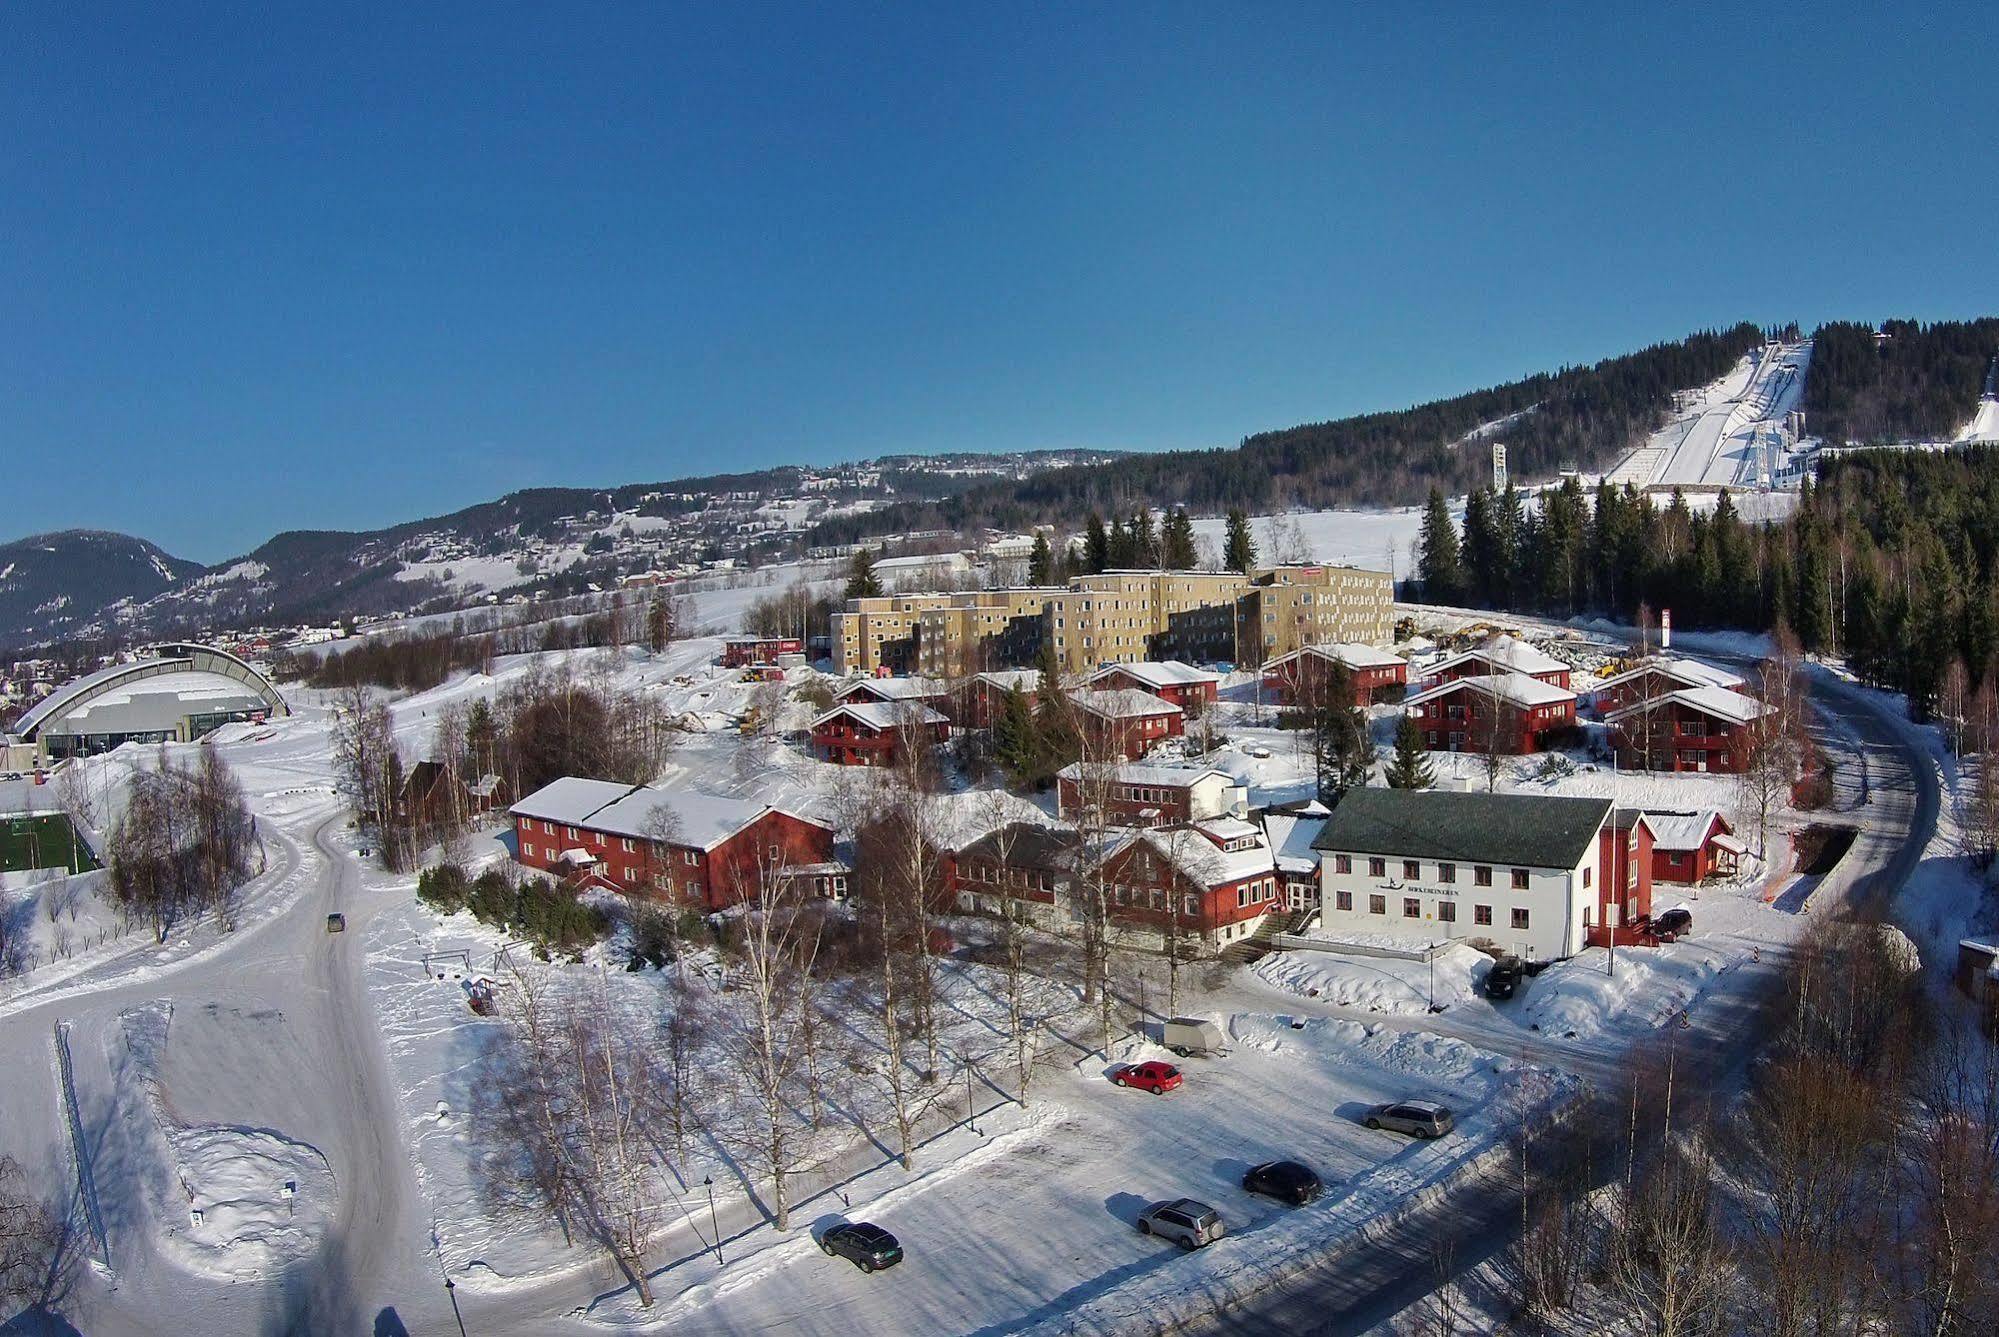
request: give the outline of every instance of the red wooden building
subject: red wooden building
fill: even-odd
[[[1605,715],[1620,764],[1662,771],[1738,773],[1745,767],[1758,723],[1769,713],[1769,708],[1752,696],[1722,686],[1680,689],[1647,701],[1640,701]]]
[[[1131,689],[1082,690],[1071,697],[1088,756],[1099,758],[1121,756],[1128,760],[1140,760],[1155,743],[1184,734],[1185,717],[1180,707],[1143,691]]]
[[[715,911],[754,897],[770,878],[802,879],[807,890],[829,896],[845,895],[847,870],[834,859],[831,825],[767,804],[688,791],[672,791],[566,776],[523,798],[508,810],[514,823],[516,858],[522,865],[580,883]]]
[[[1288,914],[1282,882],[1270,844],[1260,828],[1242,819],[1223,819],[1145,831],[1106,856],[1099,876],[1107,890],[1109,913],[1128,927],[1186,944],[1196,941],[1212,949],[1252,935],[1267,914]]]
[[[1083,680],[1088,687],[1103,689],[1133,689],[1153,695],[1180,708],[1188,717],[1198,717],[1206,707],[1217,700],[1221,676],[1177,660],[1118,663],[1105,666]]]
[[[1023,901],[1042,911],[1052,910],[1061,891],[1069,884],[1079,869],[1083,836],[1071,829],[1017,821],[1000,827],[953,854],[950,864],[951,884],[956,905],[963,911],[996,914],[1005,909],[1004,901]]]
[[[1008,691],[1018,691],[1028,698],[1031,707],[1038,699],[1041,674],[1035,669],[1006,669],[978,673],[967,682],[960,697],[961,723],[964,727],[982,729],[991,728],[1003,709]]]
[[[1718,687],[1745,693],[1748,689],[1743,678],[1729,671],[1693,660],[1653,657],[1599,683],[1593,693],[1597,711],[1605,715],[1632,705],[1664,696],[1678,690],[1703,687]]]
[[[740,668],[755,665],[774,665],[781,654],[803,654],[805,648],[802,639],[778,637],[774,638],[732,638],[725,640],[721,661],[723,667]]]
[[[1621,809],[1599,831],[1595,908],[1590,914],[1588,944],[1598,946],[1637,946],[1649,944],[1654,833],[1637,810]]]
[[[836,703],[854,703],[871,702],[891,706],[906,702],[935,707],[943,705],[949,698],[949,686],[940,680],[918,676],[859,678],[838,689],[833,698]]]
[[[1652,877],[1655,882],[1693,885],[1714,877],[1734,876],[1746,846],[1732,834],[1732,828],[1719,811],[1710,810],[1644,813],[1643,821],[1652,834]]]
[[[1573,728],[1576,723],[1576,696],[1566,688],[1519,674],[1462,675],[1408,697],[1406,704],[1415,716],[1426,746],[1431,750],[1522,755],[1543,750],[1549,733]]]
[[[1500,635],[1491,638],[1481,645],[1451,656],[1432,666],[1425,675],[1425,684],[1439,684],[1473,676],[1517,674],[1565,689],[1571,686],[1571,666],[1514,637]]]
[[[1345,666],[1353,689],[1353,705],[1363,708],[1379,700],[1398,698],[1408,682],[1408,662],[1388,651],[1357,643],[1330,643],[1305,647],[1267,662],[1263,669],[1264,690],[1285,706],[1318,701],[1336,665]]]
[[[1088,766],[1073,762],[1057,773],[1058,814],[1067,821],[1087,809],[1102,806],[1109,823],[1139,827],[1168,825],[1241,814],[1247,807],[1247,789],[1226,773],[1216,768],[1178,767],[1132,763],[1109,766]]]
[[[901,748],[911,745],[927,746],[945,742],[949,736],[949,719],[940,712],[913,700],[888,705],[878,701],[847,701],[815,719],[809,727],[814,753],[835,764],[877,766],[894,765]]]

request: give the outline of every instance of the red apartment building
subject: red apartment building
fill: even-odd
[[[1129,763],[1107,767],[1071,763],[1057,774],[1058,815],[1064,820],[1074,820],[1087,809],[1102,806],[1109,824],[1141,827],[1171,825],[1238,814],[1247,807],[1247,791],[1235,779],[1219,769],[1163,766]]]
[[[812,747],[818,756],[839,765],[885,766],[895,764],[901,748],[912,743],[925,746],[941,743],[949,738],[949,719],[938,711],[914,701],[888,704],[877,701],[846,701],[820,716],[809,727]]]
[[[670,791],[577,777],[564,777],[512,805],[517,862],[529,868],[626,894],[668,900],[713,912],[756,896],[768,877],[808,878],[811,891],[830,896],[845,895],[847,870],[834,860],[832,826],[767,804],[684,791]]]
[[[1263,670],[1264,689],[1283,706],[1318,700],[1336,664],[1346,667],[1353,689],[1353,705],[1363,708],[1381,699],[1397,697],[1408,682],[1407,661],[1387,651],[1356,643],[1331,643],[1305,647],[1265,663]]]
[[[1107,689],[1133,689],[1148,693],[1176,706],[1188,717],[1198,717],[1206,707],[1217,701],[1221,675],[1200,669],[1177,660],[1118,663],[1104,667],[1083,680],[1088,687]]]
[[[1410,696],[1406,703],[1415,716],[1427,749],[1522,755],[1542,751],[1549,733],[1573,728],[1576,723],[1576,696],[1566,688],[1517,673],[1460,676]]]
[[[1643,821],[1652,834],[1652,877],[1655,882],[1694,885],[1713,877],[1733,877],[1746,846],[1733,835],[1731,827],[1719,811],[1645,812]]]
[[[1601,682],[1593,691],[1597,710],[1604,715],[1684,689],[1704,687],[1716,687],[1747,693],[1747,685],[1740,675],[1693,660],[1654,657]]]
[[[721,661],[724,667],[739,668],[757,665],[774,665],[781,654],[803,654],[805,647],[800,638],[732,638],[725,641]]]
[[[1088,756],[1105,758],[1120,756],[1133,761],[1140,760],[1155,743],[1184,734],[1185,717],[1181,708],[1146,692],[1132,689],[1082,690],[1071,696]]]
[[[1267,914],[1287,912],[1283,885],[1270,844],[1260,828],[1239,818],[1223,819],[1145,831],[1107,855],[1100,873],[1111,915],[1133,928],[1184,943],[1195,941],[1214,949],[1252,935]]]
[[[1474,676],[1518,674],[1567,690],[1571,685],[1571,666],[1515,638],[1503,635],[1494,637],[1478,647],[1450,656],[1430,668],[1425,676],[1425,684],[1438,684]]]
[[[1678,690],[1610,712],[1605,717],[1620,764],[1660,771],[1685,771],[1734,774],[1745,768],[1758,723],[1770,709],[1751,695],[1724,687],[1707,686]]]

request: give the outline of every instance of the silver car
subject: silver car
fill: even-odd
[[[1427,1101],[1404,1101],[1373,1106],[1367,1113],[1364,1122],[1369,1129],[1386,1129],[1421,1138],[1432,1139],[1447,1135],[1454,1127],[1454,1119],[1450,1109],[1438,1103]]]
[[[1199,1248],[1221,1238],[1226,1231],[1219,1214],[1214,1208],[1195,1200],[1184,1198],[1153,1203],[1141,1212],[1137,1221],[1137,1229],[1141,1234],[1155,1235],[1175,1242],[1187,1249]]]

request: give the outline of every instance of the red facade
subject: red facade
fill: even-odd
[[[1640,945],[1649,940],[1643,925],[1651,916],[1653,832],[1634,816],[1621,826],[1606,823],[1598,834],[1598,858],[1595,871],[1596,901],[1588,942],[1595,946],[1609,945],[1614,930],[1616,945]]]
[[[1110,913],[1120,921],[1156,932],[1214,937],[1227,936],[1229,930],[1270,913],[1283,913],[1286,903],[1281,879],[1273,864],[1257,870],[1254,874],[1207,885],[1178,868],[1147,839],[1136,840],[1106,859],[1101,876],[1108,893]],[[1187,840],[1206,840],[1204,836],[1189,834]]]
[[[1413,709],[1427,749],[1442,751],[1496,752],[1502,755],[1524,755],[1541,751],[1548,733],[1574,727],[1577,718],[1574,698],[1546,705],[1520,706],[1496,699],[1478,690],[1468,688],[1439,695],[1418,703]]]
[[[1192,820],[1191,786],[1128,782],[1112,777],[1090,788],[1104,791],[1090,795],[1092,802],[1100,800],[1109,820],[1115,824],[1139,827],[1169,825]],[[1086,807],[1083,782],[1076,777],[1062,775],[1057,778],[1059,812],[1067,815]]]
[[[1606,715],[1649,700],[1659,700],[1674,691],[1704,685],[1697,682],[1689,682],[1667,674],[1656,668],[1646,668],[1626,681],[1602,689],[1597,696],[1598,712]],[[1730,690],[1745,694],[1749,691],[1747,683],[1731,685]]]
[[[1651,864],[1653,881],[1657,882],[1692,885],[1717,875],[1726,876],[1736,872],[1739,856],[1717,842],[1717,837],[1732,834],[1727,823],[1718,812],[1709,816],[1706,830],[1697,847],[1690,849],[1668,849],[1654,844]]]
[[[525,866],[566,878],[578,869],[563,857],[567,850],[582,849],[595,858],[589,867],[593,881],[628,894],[668,900],[716,911],[757,895],[762,879],[777,870],[807,870],[799,875],[829,877],[821,866],[833,861],[833,830],[771,808],[709,850],[516,815],[515,824],[517,860]],[[814,888],[829,894],[844,892],[844,876],[832,874],[842,885]]]
[[[1325,683],[1331,672],[1331,664],[1324,656],[1302,653],[1266,671],[1263,676],[1264,689],[1279,705],[1288,706],[1317,700],[1324,693]],[[1352,705],[1363,708],[1407,685],[1407,664],[1348,668],[1353,690]]]
[[[1134,716],[1108,717],[1087,711],[1079,711],[1078,722],[1090,755],[1097,757],[1120,756],[1129,761],[1140,760],[1157,742],[1184,734],[1184,716],[1178,712]]]
[[[1175,705],[1188,715],[1198,717],[1204,708],[1218,700],[1218,683],[1214,681],[1180,682],[1154,684],[1135,674],[1126,666],[1116,665],[1091,680],[1091,686],[1106,689],[1128,689],[1142,691]]]
[[[927,746],[945,742],[949,735],[949,721],[939,718],[907,723],[877,724],[854,712],[837,710],[815,722],[810,731],[813,750],[823,759],[841,765],[887,766],[895,764],[901,748],[912,741]]]
[[[1667,699],[1612,723],[1612,740],[1622,766],[1643,766],[1654,771],[1679,771],[1733,774],[1744,769],[1752,742],[1752,725],[1714,716],[1682,701]]]
[[[1432,686],[1467,678],[1514,671],[1473,654],[1430,675],[1428,681]],[[1567,666],[1528,673],[1524,675],[1566,690],[1570,688],[1572,670]]]
[[[724,667],[738,668],[756,665],[775,664],[779,654],[804,653],[804,642],[797,638],[733,638],[725,641],[721,662]]]

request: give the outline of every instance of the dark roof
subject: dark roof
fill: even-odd
[[[1610,799],[1367,788],[1347,791],[1312,844],[1314,849],[1535,867],[1571,867],[1580,862],[1613,807]]]
[[[959,857],[999,861],[1004,847],[1005,862],[1012,867],[1062,871],[1072,866],[1076,850],[1082,845],[1082,836],[1076,831],[1025,822],[1015,822],[1002,827],[972,843],[959,852]]]

